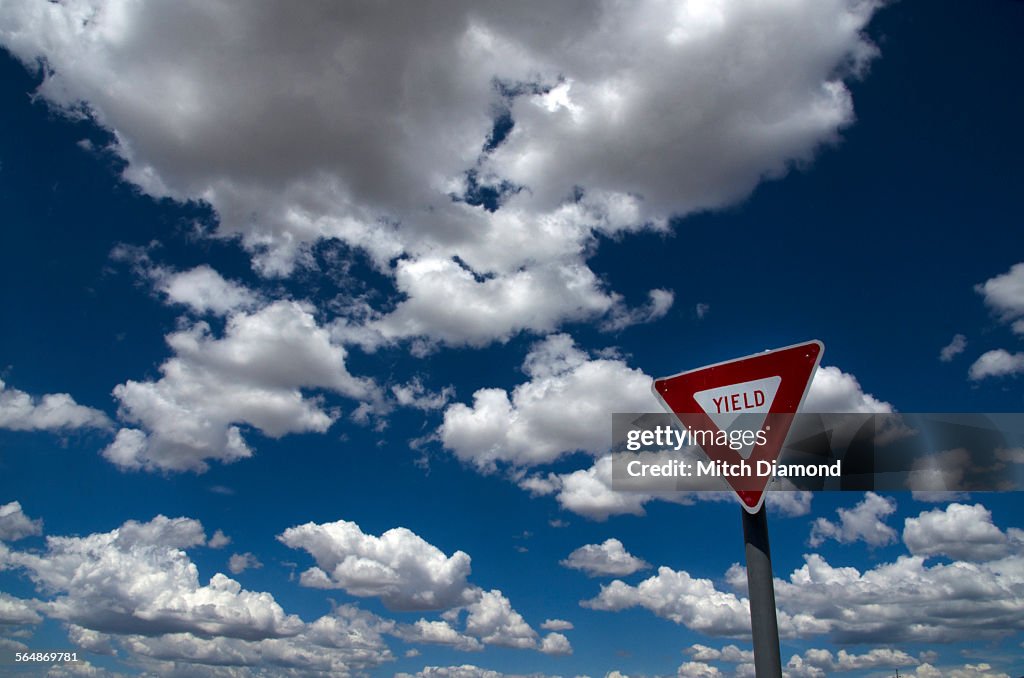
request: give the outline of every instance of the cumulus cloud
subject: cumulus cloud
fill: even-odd
[[[939,357],[940,361],[945,362],[951,362],[953,358],[962,353],[966,349],[967,343],[966,337],[962,334],[955,334],[949,344],[943,347],[940,352]]]
[[[39,519],[30,519],[23,511],[20,502],[14,501],[0,506],[0,541],[15,541],[30,536],[42,534],[43,521]]]
[[[883,497],[872,492],[866,492],[863,499],[852,509],[838,509],[839,522],[833,522],[823,517],[817,518],[813,524],[809,539],[810,546],[818,547],[828,539],[833,539],[840,543],[851,543],[857,541],[863,541],[871,546],[882,546],[896,541],[897,537],[895,530],[884,522],[885,517],[895,512],[897,503],[889,498]]]
[[[571,622],[559,619],[548,619],[540,625],[541,629],[552,631],[560,631],[571,630],[575,627]]]
[[[975,286],[975,290],[983,296],[985,304],[1004,322],[1013,323],[1012,328],[1015,333],[1024,334],[1024,322],[1019,322],[1024,316],[1024,262],[1014,265],[1006,272]]]
[[[944,508],[923,512],[917,518],[906,518],[903,533],[903,540],[911,554],[925,556],[944,555],[954,560],[975,561],[988,561],[998,559],[1024,547],[1024,531],[1014,528],[1004,532],[992,523],[991,512],[981,504],[969,505],[954,503]]]
[[[570,643],[567,637],[562,633],[552,632],[545,635],[542,640],[539,649],[544,654],[560,656],[571,655],[573,651]]]
[[[58,431],[86,428],[91,428],[105,430],[111,428],[111,420],[100,410],[80,405],[68,393],[46,394],[38,398],[8,385],[0,379],[0,428],[19,431],[37,431],[41,430]]]
[[[236,310],[253,308],[257,303],[256,294],[237,283],[225,279],[216,271],[207,265],[201,265],[187,271],[175,272],[160,269],[155,281],[157,289],[173,303],[185,305],[198,314],[211,313],[218,315],[226,315]]]
[[[895,410],[889,403],[881,401],[869,393],[865,393],[856,377],[833,366],[821,366],[816,372],[804,403],[803,411],[823,413],[845,413],[882,414],[891,413]]]
[[[561,564],[565,567],[580,570],[592,577],[601,576],[625,576],[650,566],[647,562],[628,553],[621,542],[614,538],[610,538],[601,544],[591,544],[582,546],[573,551]]]
[[[317,672],[333,675],[348,675],[380,665],[393,658],[380,634],[395,633],[395,624],[349,605],[338,605],[331,613],[308,623],[284,611],[270,593],[249,591],[222,574],[214,574],[205,586],[199,582],[198,569],[184,550],[206,543],[203,526],[195,519],[158,516],[149,522],[128,521],[113,531],[78,537],[49,537],[42,552],[2,550],[2,567],[23,570],[47,599],[25,602],[0,593],[0,623],[37,623],[43,615],[66,623],[70,640],[78,647],[101,654],[113,654],[116,648],[159,675],[199,675],[209,666],[238,669]]]
[[[234,574],[239,574],[249,569],[258,569],[263,567],[262,563],[255,555],[250,552],[241,554],[235,553],[230,556],[228,563],[229,570]]]
[[[479,638],[487,644],[518,648],[532,648],[536,646],[537,633],[512,606],[507,597],[499,590],[480,591],[475,601],[466,607],[467,615],[465,623],[466,633]]]
[[[454,666],[427,666],[414,674],[402,673],[396,673],[394,678],[547,678],[542,674],[507,674],[469,664]]]
[[[40,590],[56,596],[39,608],[51,617],[101,632],[158,634],[181,632],[252,639],[293,635],[301,629],[301,620],[285,613],[269,594],[246,591],[223,574],[215,574],[206,585],[200,584],[197,570],[182,549],[202,543],[205,539],[199,521],[158,517],[147,523],[128,522],[113,531],[80,537],[48,537],[46,549],[42,554],[12,551],[6,555],[6,565],[24,570]]]
[[[921,554],[898,556],[894,562],[880,563],[863,571],[853,566],[834,566],[818,553],[804,554],[804,565],[791,572],[788,577],[774,579],[780,631],[783,637],[808,638],[822,635],[837,643],[941,643],[1002,638],[1024,629],[1024,577],[1024,549],[1019,548],[1021,531],[1012,529],[1005,532],[1011,547],[991,550],[976,547],[970,555],[978,558],[982,553],[990,559],[974,563],[964,560],[929,565]],[[748,599],[718,588],[710,579],[695,578],[688,573],[661,566],[657,574],[633,587],[619,580],[604,585],[597,596],[580,604],[587,608],[611,611],[641,607],[656,615],[708,635],[739,636],[749,633]],[[805,675],[823,675],[835,670],[853,670],[905,659],[883,650],[862,655],[798,657]],[[739,594],[747,591],[746,570],[736,563],[724,574],[727,585]],[[726,652],[705,646],[692,646],[688,652],[694,662],[723,661]],[[743,662],[743,654],[735,651],[731,658]],[[821,668],[830,662],[836,664],[834,669]]]
[[[413,624],[403,627],[397,635],[407,642],[435,644],[448,646],[463,651],[477,651],[482,650],[484,646],[478,639],[459,632],[445,620],[430,621],[422,619]]]
[[[746,196],[764,177],[782,176],[793,163],[806,162],[854,118],[846,79],[859,75],[876,52],[862,33],[877,3],[803,0],[769,7],[737,2],[670,7],[651,1],[627,8],[614,3],[483,5],[459,2],[397,11],[386,5],[356,8],[314,2],[286,12],[251,4],[227,9],[181,2],[154,10],[126,2],[16,5],[0,13],[0,42],[30,68],[42,68],[41,98],[68,116],[87,116],[114,133],[111,151],[124,160],[124,178],[154,197],[205,201],[216,211],[220,237],[239,236],[261,274],[287,275],[312,242],[333,237],[368,253],[379,269],[393,277],[402,301],[389,310],[376,309],[356,322],[369,343],[419,336],[454,344],[481,344],[524,330],[548,332],[565,319],[606,317],[611,327],[658,316],[666,307],[664,294],[640,311],[629,311],[586,265],[599,235],[613,236],[644,228],[665,230],[669,217],[730,204]]]
[[[5,626],[11,626],[40,623],[43,619],[36,610],[39,606],[39,601],[21,599],[0,591],[0,630]]]
[[[229,317],[222,337],[216,337],[207,322],[197,322],[167,336],[167,343],[176,354],[161,365],[161,378],[156,381],[129,381],[114,388],[121,419],[142,428],[122,428],[102,454],[113,463],[126,470],[206,471],[209,459],[227,463],[251,456],[252,451],[242,434],[241,424],[254,427],[272,438],[295,432],[324,431],[337,419],[337,413],[325,409],[319,399],[305,396],[302,389],[322,389],[359,399],[375,399],[376,389],[372,382],[352,376],[345,367],[346,350],[332,341],[326,329],[319,326],[308,307],[292,301],[278,301],[251,313],[240,311]]]
[[[582,451],[596,456],[608,451],[607,426],[612,412],[652,412],[660,409],[651,392],[651,378],[619,359],[593,358],[578,348],[569,335],[557,334],[535,344],[526,358],[522,369],[530,379],[509,391],[495,388],[481,389],[474,394],[472,406],[457,402],[446,409],[440,435],[444,445],[458,457],[484,471],[491,471],[501,462],[523,467],[551,462],[571,452]]]
[[[667,567],[659,567],[657,574],[633,586],[618,580],[602,586],[598,597],[580,602],[585,607],[596,610],[615,611],[633,607],[644,607],[656,615],[705,634],[731,636],[749,632],[750,625],[749,608],[745,599],[741,600],[733,594],[719,591],[710,580],[694,578],[684,571],[675,571]]]
[[[991,377],[1015,376],[1024,372],[1024,352],[1011,353],[1004,349],[995,349],[986,352],[977,358],[968,371],[969,378],[973,381],[978,381]]]
[[[853,567],[835,567],[818,554],[804,555],[805,564],[792,572],[787,580],[775,579],[776,598],[781,610],[798,611],[814,619],[819,633],[826,633],[837,643],[952,642],[969,639],[998,638],[1024,628],[1024,597],[1020,593],[1022,559],[1020,555],[986,563],[957,562],[927,566],[922,556],[901,556],[891,563],[883,563],[863,572]],[[727,575],[734,586],[745,585],[745,576],[737,566]]]
[[[891,668],[900,668],[920,665],[919,660],[898,649],[884,648],[874,648],[863,654],[852,654],[841,648],[835,656],[830,650],[812,648],[799,655],[793,655],[787,664],[788,673],[797,676],[819,676],[823,678],[835,672]]]
[[[753,650],[742,650],[738,646],[730,644],[718,649],[700,644],[695,644],[683,651],[692,657],[693,660],[702,662],[715,661],[722,661],[732,663],[749,663],[753,661]]]
[[[379,537],[366,534],[354,523],[343,520],[324,524],[308,523],[285,530],[277,539],[287,546],[308,551],[317,564],[301,574],[302,585],[318,588],[338,588],[359,597],[379,597],[388,608],[398,610],[428,610],[447,609],[465,604],[474,599],[475,591],[467,582],[471,558],[460,550],[449,556],[408,529],[399,527],[387,531]]]

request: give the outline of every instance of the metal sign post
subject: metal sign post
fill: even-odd
[[[720,433],[738,425],[738,416],[750,417],[743,421],[758,430],[762,438],[748,449],[738,450],[722,443],[706,442],[700,445],[710,460],[727,464],[757,464],[775,462],[779,457],[795,413],[800,410],[824,350],[823,342],[811,341],[699,368],[653,381],[652,390],[661,403],[688,429]],[[781,678],[781,661],[773,578],[764,501],[769,475],[751,477],[747,474],[725,475],[740,501],[743,509],[743,528],[754,654],[756,678]]]
[[[756,678],[781,678],[781,661],[772,570],[767,525],[766,509],[763,505],[755,515],[741,509],[742,516],[753,644],[755,672]]]

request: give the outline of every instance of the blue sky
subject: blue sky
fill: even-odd
[[[127,3],[28,3],[0,9],[0,196],[4,218],[0,267],[0,651],[77,648],[88,664],[34,670],[41,675],[628,675],[751,676],[738,506],[708,497],[690,504],[610,490],[607,451],[611,411],[654,411],[650,378],[817,337],[827,348],[807,406],[820,411],[1017,412],[1024,406],[1024,258],[1019,211],[1024,3],[806,1],[756,4],[732,2],[485,6],[266,9],[182,3],[146,9]],[[768,504],[787,675],[1019,676],[1024,672],[1024,537],[1019,493],[938,496],[846,493],[781,496]]]

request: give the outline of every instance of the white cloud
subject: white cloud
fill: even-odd
[[[900,668],[912,666],[918,666],[921,662],[903,651],[889,648],[874,648],[864,654],[851,654],[842,648],[835,656],[830,650],[813,648],[806,650],[802,655],[792,655],[786,665],[786,675],[795,678],[823,678],[836,672],[857,671],[886,668]]]
[[[833,366],[822,366],[817,371],[813,379],[802,411],[822,413],[890,413],[895,410],[889,403],[879,400],[872,395],[864,392],[856,377]]]
[[[657,574],[641,582],[635,587],[618,580],[602,586],[598,597],[580,603],[585,607],[598,610],[615,611],[638,606],[648,609],[656,615],[709,635],[738,635],[749,632],[750,618],[746,600],[740,600],[735,595],[718,591],[710,580],[693,578],[685,571],[675,571],[667,567],[660,567]]]
[[[346,350],[331,341],[327,331],[318,325],[309,308],[295,302],[278,301],[252,313],[239,311],[228,318],[223,337],[216,338],[207,322],[197,322],[167,336],[167,342],[176,354],[160,366],[162,377],[156,381],[128,381],[113,389],[120,403],[119,417],[144,429],[122,428],[103,456],[123,469],[203,472],[211,459],[227,463],[252,455],[239,425],[251,425],[272,438],[295,432],[326,431],[338,414],[324,409],[319,399],[304,396],[302,388],[324,389],[358,399],[376,398],[373,382],[351,376],[345,366]]]
[[[883,497],[872,492],[867,492],[862,500],[852,509],[838,509],[839,523],[834,523],[823,517],[817,518],[812,527],[809,539],[810,546],[819,547],[826,539],[833,539],[840,543],[851,543],[857,541],[863,541],[871,546],[882,546],[896,541],[897,537],[896,531],[884,522],[885,517],[895,512],[897,503],[892,499]]]
[[[249,569],[258,569],[264,566],[255,555],[250,552],[242,554],[235,553],[231,555],[228,562],[228,568],[234,574],[239,574]]]
[[[188,633],[170,633],[157,636],[126,635],[119,638],[119,644],[137,662],[154,667],[153,673],[160,675],[202,675],[203,667],[233,667],[253,669],[253,673],[229,669],[225,675],[289,675],[294,672],[300,675],[352,675],[374,668],[394,658],[380,636],[382,632],[390,630],[392,624],[351,606],[339,606],[330,614],[303,625],[301,632],[285,638],[244,639],[225,637],[210,637]]]
[[[396,673],[394,678],[545,678],[544,674],[507,674],[469,664],[454,666],[428,666],[414,674],[402,673]]]
[[[100,410],[80,405],[67,393],[46,394],[39,399],[8,385],[0,379],[0,428],[21,431],[54,430],[68,430],[82,428],[109,429],[111,425],[110,419]]]
[[[939,355],[940,362],[951,362],[954,357],[962,353],[966,349],[967,343],[966,337],[962,334],[955,334],[949,344],[942,348]]]
[[[0,630],[5,626],[41,623],[42,618],[36,610],[39,606],[39,602],[17,598],[6,593],[0,591]]]
[[[971,366],[968,373],[970,380],[977,381],[990,377],[1014,376],[1018,374],[1024,373],[1024,352],[1011,353],[1003,349],[997,349],[984,352]]]
[[[1024,262],[1012,266],[1009,271],[988,280],[981,284],[975,286],[975,290],[984,297],[985,304],[1004,322],[1009,323],[1024,317]],[[1012,329],[1019,334],[1019,325],[1015,323]]]
[[[585,264],[600,234],[612,236],[641,228],[664,229],[669,216],[728,205],[746,196],[764,177],[783,176],[792,164],[807,161],[853,119],[852,100],[843,80],[861,73],[876,51],[861,33],[877,3],[812,0],[762,6],[740,1],[671,7],[652,0],[638,5],[529,3],[490,8],[464,2],[409,9],[302,6],[284,13],[249,4],[227,10],[202,3],[176,3],[155,9],[129,3],[14,5],[0,13],[0,42],[32,69],[45,62],[39,96],[69,116],[88,115],[115,134],[111,150],[125,160],[124,177],[152,196],[206,201],[218,212],[220,236],[240,235],[258,270],[268,275],[287,274],[311,242],[331,236],[366,251],[405,297],[394,310],[371,319],[365,333],[386,340],[417,336],[459,345],[503,339],[520,330],[549,332],[566,319],[608,316],[613,326],[632,315]],[[494,211],[451,198],[471,192],[469,169],[485,187],[510,186]],[[515,125],[500,145],[489,144],[496,112],[508,114]],[[456,290],[450,298],[431,299],[438,290]]]
[[[653,322],[663,317],[667,314],[674,302],[674,294],[671,290],[653,289],[648,292],[649,300],[647,306],[628,309],[620,305],[615,307],[610,315],[602,324],[602,328],[607,331],[617,331],[633,325]]]
[[[981,562],[958,561],[928,565],[923,555],[905,555],[862,571],[852,566],[836,567],[818,553],[805,554],[805,564],[785,578],[774,579],[780,631],[783,637],[806,638],[825,635],[838,644],[941,643],[999,639],[1024,629],[1024,550],[1015,546],[1001,555],[999,551],[988,554],[999,558]],[[711,580],[695,578],[688,573],[661,566],[657,574],[633,587],[617,580],[602,588],[595,598],[580,602],[586,608],[614,611],[641,606],[656,615],[708,635],[737,636],[749,634],[748,600],[717,588]],[[833,661],[837,670],[857,670],[889,661],[902,662],[906,658],[883,649],[863,655],[812,655],[798,656],[800,675],[824,675],[831,672],[825,664]],[[694,645],[687,651],[695,662],[744,661],[743,652],[738,650],[725,659],[726,650]],[[746,592],[746,570],[736,563],[725,574],[725,582],[737,593]],[[1019,544],[1024,533],[1013,528],[1007,531],[1008,538]]]
[[[960,561],[927,567],[922,556],[901,556],[893,563],[883,563],[863,572],[853,567],[834,567],[818,554],[804,555],[805,564],[791,573],[787,580],[775,579],[776,600],[781,610],[804,614],[815,621],[816,633],[826,633],[837,643],[858,643],[949,642],[1000,637],[1024,628],[1024,596],[1020,594],[1024,559],[1020,554],[988,563],[969,563]],[[728,577],[734,586],[746,585],[742,569],[737,567]]]
[[[208,541],[207,545],[209,548],[216,549],[222,548],[231,543],[232,539],[221,530],[217,529]]]
[[[560,633],[552,632],[545,635],[542,640],[539,651],[545,654],[560,656],[571,655],[573,651],[570,643],[567,637]]]
[[[720,678],[724,675],[718,668],[702,662],[696,661],[688,661],[682,663],[677,670],[677,676],[680,678]]]
[[[181,272],[171,272],[160,268],[155,278],[156,288],[165,295],[171,302],[188,306],[195,312],[201,314],[209,312],[219,315],[226,315],[236,310],[253,308],[257,302],[257,295],[239,284],[225,279],[216,271],[207,265],[200,265],[190,270]]]
[[[168,633],[189,633],[247,639],[282,637],[299,633],[304,625],[295,615],[287,615],[269,594],[247,591],[223,574],[215,574],[206,585],[200,584],[197,569],[182,549],[204,543],[206,537],[198,521],[183,518],[173,519],[160,516],[145,524],[131,521],[108,533],[94,533],[84,537],[48,537],[44,553],[9,551],[5,557],[5,566],[23,569],[41,591],[55,596],[39,607],[47,616],[104,633],[157,635]]]
[[[465,608],[468,612],[465,623],[466,633],[479,638],[486,644],[518,648],[532,648],[536,646],[537,634],[517,611],[513,609],[509,600],[498,589],[488,591],[480,591],[476,600]]]
[[[1005,533],[992,523],[991,512],[981,504],[969,505],[954,503],[942,509],[922,512],[917,518],[906,518],[902,539],[912,554],[922,556],[945,555],[954,560],[977,561],[988,561],[1004,557],[1014,550],[1024,547],[1024,531],[1012,528]]]
[[[440,432],[444,445],[459,457],[485,471],[493,470],[500,461],[520,467],[548,463],[578,449],[596,456],[607,451],[610,416],[613,412],[651,412],[660,409],[650,391],[651,379],[640,371],[629,367],[620,359],[592,358],[576,347],[569,335],[557,334],[537,343],[525,359],[523,369],[530,379],[509,392],[494,388],[477,390],[471,407],[457,402],[446,409]]]
[[[20,502],[14,501],[0,506],[0,541],[15,541],[30,536],[42,534],[43,521],[39,519],[31,519],[23,512]]]
[[[446,621],[442,620],[429,621],[422,619],[413,624],[402,628],[398,635],[407,642],[423,643],[445,645],[463,651],[478,651],[483,649],[483,644],[477,639],[459,632]]]
[[[67,623],[69,640],[77,647],[101,654],[118,654],[158,675],[201,675],[222,666],[225,676],[279,674],[293,671],[345,675],[361,672],[393,659],[380,634],[395,632],[395,624],[349,605],[338,605],[331,613],[308,623],[284,612],[270,593],[243,590],[238,583],[218,572],[204,585],[199,584],[198,569],[183,549],[205,544],[203,526],[193,519],[157,517],[146,523],[129,521],[113,531],[78,537],[48,537],[45,552],[14,552],[0,545],[2,567],[24,570],[47,600],[23,602],[0,593],[0,623],[37,623],[41,614]]]
[[[541,629],[552,631],[560,631],[571,630],[575,627],[571,622],[559,619],[548,619],[540,625]]]
[[[573,551],[561,564],[565,567],[580,570],[592,577],[601,576],[625,576],[646,568],[651,567],[647,562],[628,553],[621,542],[614,538],[610,538],[601,544],[591,544],[582,546]]]
[[[702,662],[713,661],[722,661],[732,663],[749,663],[753,661],[753,650],[741,650],[738,646],[730,644],[718,649],[700,644],[695,644],[683,651],[692,657],[693,660]]]
[[[437,392],[429,392],[420,379],[414,379],[408,383],[392,385],[391,390],[397,403],[404,407],[410,407],[425,411],[431,411],[443,408],[454,395],[454,387],[448,386]]]
[[[300,582],[304,585],[319,588],[340,588],[352,595],[363,597],[379,597],[388,608],[399,610],[449,609],[473,601],[476,592],[467,582],[471,559],[465,552],[457,551],[450,557],[406,528],[392,528],[378,537],[366,534],[355,523],[343,521],[322,524],[310,523],[286,529],[277,539],[289,547],[303,549],[311,554],[318,565],[303,572]]]
[[[950,666],[942,666],[941,670],[927,663],[920,665],[913,673],[905,674],[908,678],[1011,678],[1005,672],[993,670],[990,664],[982,662],[978,664],[966,664],[958,667]]]

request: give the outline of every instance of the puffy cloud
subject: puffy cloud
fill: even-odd
[[[985,304],[1004,322],[1010,322],[1017,321],[1024,316],[1024,262],[1012,266],[1008,272],[1001,274],[975,286],[975,290],[984,297]],[[1014,322],[1013,331],[1017,333],[1024,333],[1024,323]]]
[[[539,647],[539,651],[545,654],[562,656],[567,655],[571,655],[573,651],[570,643],[567,637],[561,633],[551,632],[544,636]]]
[[[609,538],[600,545],[594,544],[585,545],[576,549],[561,563],[564,567],[580,570],[592,577],[599,576],[625,576],[650,566],[647,562],[628,553],[621,542],[614,538]]]
[[[647,306],[628,309],[617,305],[601,327],[607,331],[617,331],[633,325],[652,322],[665,316],[674,302],[674,294],[671,290],[653,289],[648,292],[649,300]]]
[[[928,663],[921,664],[913,673],[907,674],[907,678],[1011,678],[1004,672],[994,670],[990,664],[982,662],[978,664],[966,664],[958,667],[950,666],[943,666],[940,670]]]
[[[167,342],[176,354],[160,366],[162,377],[156,381],[128,381],[113,389],[120,403],[119,417],[144,429],[122,428],[111,445],[104,450],[104,457],[124,469],[204,472],[208,459],[229,463],[253,454],[238,425],[251,425],[272,438],[295,432],[325,431],[338,415],[324,409],[320,400],[304,396],[302,388],[319,388],[363,400],[377,397],[372,382],[349,375],[345,365],[346,351],[331,340],[327,330],[319,326],[308,308],[296,302],[278,301],[254,312],[239,311],[228,318],[223,337],[216,338],[207,322],[197,322],[167,336]]]
[[[214,549],[222,548],[231,543],[232,539],[221,530],[217,529],[207,543],[207,547]]]
[[[580,603],[585,607],[598,610],[617,611],[632,607],[644,607],[656,615],[683,625],[690,629],[711,635],[738,635],[749,632],[750,623],[748,601],[738,599],[735,595],[718,591],[710,580],[693,578],[685,571],[675,571],[667,567],[659,567],[658,573],[635,586],[631,586],[619,580],[603,585],[597,597]]]
[[[939,355],[940,362],[951,362],[955,356],[959,355],[966,349],[967,343],[966,337],[962,334],[955,334],[949,344],[942,348]]]
[[[14,501],[4,505],[0,505],[0,541],[15,541],[30,536],[42,534],[43,521],[39,519],[31,519],[23,512],[20,502]]]
[[[111,420],[100,410],[80,405],[67,393],[46,394],[39,399],[8,385],[0,379],[0,428],[21,431],[56,430],[68,430],[81,428],[110,429]]]
[[[854,567],[835,567],[818,553],[806,554],[803,565],[785,578],[774,579],[780,632],[783,637],[827,636],[836,643],[940,643],[1002,638],[1024,629],[1024,554],[1019,547],[996,559],[977,563],[961,561],[928,565],[922,555],[903,556],[862,571]],[[656,615],[708,635],[737,636],[749,633],[748,600],[717,588],[711,580],[695,578],[688,573],[661,566],[657,574],[633,587],[619,580],[602,587],[597,597],[580,602],[586,608],[613,611],[642,606]],[[833,670],[853,670],[906,661],[905,656],[883,649],[863,655],[804,655],[793,675],[825,675]],[[687,651],[694,662],[745,661],[743,651],[730,652],[696,644]],[[746,592],[746,570],[737,564],[727,570],[725,581],[735,592]],[[1018,542],[1023,535],[1017,530],[1007,530],[1008,539]]]
[[[901,556],[893,563],[883,563],[863,572],[853,567],[834,567],[818,554],[804,555],[805,564],[792,572],[787,580],[775,579],[776,599],[780,610],[804,613],[816,621],[818,633],[827,633],[838,643],[950,642],[984,638],[997,638],[1024,628],[1024,596],[1020,594],[1024,559],[1019,555],[988,563],[957,562],[927,566],[922,556]],[[728,576],[734,585],[740,585],[745,578],[738,567]]]
[[[863,499],[852,509],[838,509],[839,523],[834,523],[822,517],[817,518],[812,527],[809,542],[812,547],[820,546],[826,539],[834,539],[840,543],[851,543],[857,541],[863,541],[871,546],[882,546],[896,541],[897,537],[895,530],[884,522],[885,517],[895,512],[896,504],[894,500],[880,496],[872,492],[866,492]]]
[[[242,554],[232,554],[229,559],[228,564],[229,570],[234,574],[239,574],[249,569],[258,569],[263,567],[262,563],[255,555],[250,552]]]
[[[551,462],[566,454],[580,450],[596,456],[608,451],[608,423],[613,412],[651,412],[661,410],[651,392],[651,378],[619,359],[599,358],[593,359],[577,347],[568,335],[557,334],[537,343],[526,357],[523,368],[529,379],[509,392],[494,388],[477,390],[472,406],[456,403],[446,409],[440,432],[443,443],[459,457],[485,471],[493,470],[500,461],[523,467]]]
[[[429,392],[419,379],[414,379],[408,383],[393,385],[391,391],[397,403],[404,407],[410,407],[425,411],[437,410],[443,408],[454,395],[454,388],[450,386],[444,388],[438,392]]]
[[[213,635],[252,640],[293,635],[302,630],[302,621],[292,615],[286,615],[270,594],[243,590],[238,583],[221,574],[215,574],[206,585],[200,585],[197,568],[182,549],[205,542],[199,521],[182,518],[172,519],[160,516],[147,523],[127,522],[122,527],[106,533],[96,533],[83,537],[48,537],[46,549],[42,554],[10,551],[5,558],[6,566],[24,569],[39,589],[55,597],[39,607],[48,616],[103,633],[156,635],[170,633]]]
[[[141,663],[155,665],[157,674],[198,675],[203,667],[234,667],[255,670],[260,675],[296,672],[300,675],[354,675],[393,659],[380,634],[392,625],[371,614],[350,606],[340,606],[330,614],[304,625],[298,634],[282,638],[244,639],[220,636],[210,637],[188,633],[170,633],[157,636],[127,635],[118,639],[121,647]],[[227,675],[254,675],[231,670]]]
[[[480,344],[522,330],[548,332],[565,319],[608,315],[612,327],[634,320],[585,264],[598,236],[666,226],[669,216],[733,204],[765,178],[783,175],[794,162],[806,162],[853,119],[852,98],[843,80],[858,75],[876,52],[861,33],[878,3],[810,0],[764,6],[738,1],[667,6],[653,0],[629,7],[613,3],[446,4],[398,10],[386,5],[357,8],[314,2],[284,11],[250,4],[227,9],[193,1],[146,9],[129,2],[83,2],[13,6],[0,13],[0,42],[32,69],[45,64],[39,96],[69,116],[88,116],[114,133],[111,150],[125,160],[124,177],[152,196],[205,201],[217,212],[219,236],[240,236],[262,274],[286,274],[312,241],[332,237],[366,251],[381,270],[393,275],[403,301],[368,322],[365,333],[387,340],[419,335],[450,343]],[[656,317],[666,305],[664,295],[640,316]],[[440,290],[456,290],[449,305],[430,297]],[[484,191],[494,194],[488,205],[469,203]],[[476,322],[460,309],[485,311]]]
[[[814,675],[825,676],[835,672],[871,669],[916,666],[921,662],[901,650],[886,648],[875,648],[863,654],[851,654],[841,648],[835,656],[831,651],[823,649],[810,649],[804,652],[803,656],[794,655],[786,665],[798,675]]]
[[[872,395],[864,392],[856,377],[833,366],[821,366],[817,371],[813,379],[802,411],[824,413],[890,413],[895,410],[889,403],[879,400]]]
[[[308,674],[352,675],[393,659],[380,634],[394,632],[395,624],[346,604],[337,607],[328,615],[308,623],[285,613],[269,593],[247,591],[224,574],[215,574],[206,585],[199,585],[198,570],[183,549],[204,544],[205,538],[200,522],[191,519],[158,517],[146,523],[129,521],[109,533],[96,533],[83,537],[48,537],[46,550],[42,553],[3,551],[3,567],[23,569],[49,600],[23,602],[0,593],[0,623],[37,623],[40,613],[67,623],[69,639],[75,646],[100,654],[119,652],[160,675],[203,675],[205,671],[224,671],[226,675],[251,675],[238,669],[273,672],[297,671]]]
[[[428,666],[414,674],[402,673],[396,673],[394,678],[546,678],[541,674],[529,674],[525,675],[507,674],[469,664],[455,666]]]
[[[571,630],[575,627],[571,622],[559,619],[548,619],[540,625],[541,629],[552,631],[560,631]]]
[[[302,549],[311,554],[318,565],[303,572],[300,580],[303,585],[319,588],[340,588],[352,595],[363,597],[379,597],[389,609],[404,610],[449,609],[472,601],[476,592],[467,582],[471,559],[465,552],[457,551],[450,557],[406,528],[392,528],[378,537],[366,534],[353,522],[341,521],[323,524],[309,523],[287,529],[277,538],[289,547]]]
[[[213,313],[217,315],[226,315],[236,310],[253,308],[257,302],[257,295],[237,283],[226,280],[216,271],[207,265],[200,265],[190,270],[181,272],[172,272],[160,269],[155,281],[157,289],[165,295],[169,301],[187,306],[196,313]]]
[[[489,591],[481,591],[475,601],[466,607],[468,613],[465,622],[466,633],[479,638],[485,643],[500,646],[520,648],[532,648],[536,646],[537,634],[525,621],[521,615],[513,609],[509,600],[498,589]],[[557,640],[552,642],[558,644]]]
[[[403,627],[397,635],[407,642],[412,642],[445,645],[464,651],[477,651],[483,649],[483,644],[477,639],[459,632],[444,620],[429,621],[422,619],[411,625]]]
[[[722,661],[732,663],[748,663],[753,661],[753,652],[750,650],[741,650],[738,646],[730,644],[718,649],[700,644],[694,644],[685,650],[686,654],[690,655],[693,660],[702,662],[715,661]]]
[[[1024,352],[1011,353],[1004,349],[995,349],[986,352],[977,358],[969,369],[968,375],[971,380],[978,381],[990,377],[1014,376],[1018,374],[1024,373]]]
[[[6,593],[0,592],[0,627],[13,625],[36,624],[41,622],[42,618],[36,610],[39,606],[39,602],[17,598]]]
[[[954,560],[987,561],[1001,558],[1024,546],[1024,531],[1012,527],[1005,533],[992,523],[991,512],[981,504],[969,505],[954,503],[942,509],[922,512],[917,518],[906,518],[902,539],[912,554],[922,556],[945,555]]]
[[[677,676],[680,678],[720,678],[724,675],[718,668],[702,662],[696,661],[688,661],[682,663],[677,670]]]

